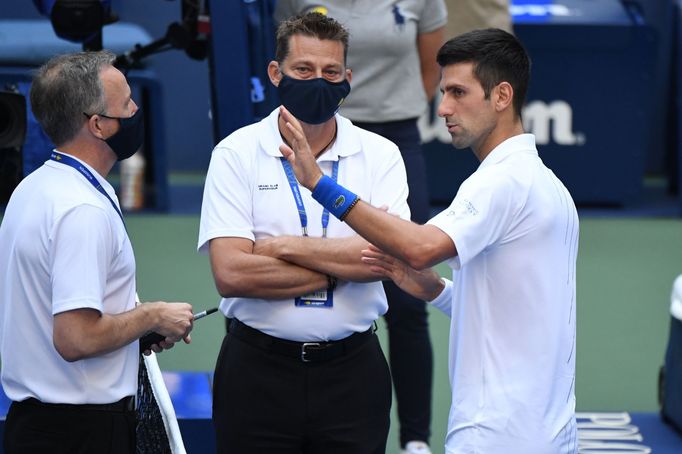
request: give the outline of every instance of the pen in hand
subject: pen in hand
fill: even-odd
[[[216,312],[219,309],[216,307],[194,314],[193,320],[195,321],[200,319],[206,316]]]
[[[155,332],[149,332],[140,338],[139,343],[140,353],[150,349],[153,344],[157,344],[165,339],[165,336],[162,335]],[[194,314],[193,321],[196,321],[218,311],[218,307],[216,307]]]

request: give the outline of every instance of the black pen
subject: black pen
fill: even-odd
[[[216,307],[194,314],[193,320],[195,321],[200,319],[206,316],[216,312],[219,309]]]
[[[140,352],[143,352],[149,349],[152,345],[162,341],[166,338],[166,337],[154,332],[150,332],[143,336],[140,340]],[[193,322],[213,313],[217,312],[218,308],[216,307],[194,314],[193,317]]]

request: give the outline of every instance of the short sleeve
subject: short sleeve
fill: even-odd
[[[418,25],[418,33],[421,34],[432,32],[446,25],[448,12],[444,0],[425,0],[424,4]]]
[[[50,257],[53,315],[74,309],[91,308],[102,312],[108,272],[113,259],[119,250],[110,217],[102,208],[91,205],[80,205],[69,210],[58,219],[53,229],[50,240]]]
[[[198,246],[199,252],[207,253],[209,240],[219,237],[239,237],[254,240],[251,196],[248,181],[249,170],[245,168],[236,151],[225,147],[217,146],[212,155],[208,170],[204,189],[201,212]]]
[[[457,250],[457,256],[449,260],[449,265],[454,269],[458,269],[473,258],[501,240],[510,225],[513,208],[513,196],[516,192],[513,187],[513,181],[500,175],[487,172],[477,172],[470,177],[462,185],[451,205],[428,222],[445,232],[453,241]]]
[[[429,302],[430,305],[440,310],[449,317],[451,317],[452,304],[453,296],[452,292],[453,290],[453,283],[451,280],[443,278],[445,285],[444,289],[435,299]]]

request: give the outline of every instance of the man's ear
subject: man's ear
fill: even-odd
[[[96,137],[100,139],[104,140],[105,133],[104,132],[99,121],[100,118],[99,115],[92,115],[87,121],[87,127],[90,133]]]
[[[497,111],[502,111],[506,109],[512,105],[514,92],[513,87],[507,82],[502,82],[494,88],[496,93],[495,100],[495,107]]]
[[[352,70],[349,68],[347,68],[346,71],[346,78],[349,83],[353,82],[352,81]]]
[[[277,87],[282,79],[283,75],[280,69],[278,62],[273,60],[269,64],[267,70],[269,79],[274,86]]]

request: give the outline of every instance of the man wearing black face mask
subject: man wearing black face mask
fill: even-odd
[[[115,56],[107,52],[69,54],[55,57],[38,70],[31,88],[31,106],[36,117],[56,147],[48,161],[19,184],[8,203],[0,229],[0,346],[2,385],[12,403],[5,423],[4,446],[5,453],[135,452],[135,406],[139,357],[138,338],[153,330],[167,337],[151,349],[158,352],[181,340],[189,342],[193,316],[190,304],[155,302],[136,306],[135,260],[114,190],[105,178],[117,160],[128,158],[140,147],[143,137],[142,114],[130,96],[130,89],[123,74],[112,66]]]
[[[309,191],[298,185],[287,161],[283,159],[278,147],[295,139],[276,108],[265,120],[234,132],[214,148],[205,186],[198,249],[209,253],[216,286],[222,296],[221,309],[228,319],[228,330],[215,369],[213,415],[219,453],[267,453],[384,454],[389,426],[391,383],[387,363],[373,329],[374,321],[386,312],[388,306],[381,281],[360,260],[367,243],[313,200]],[[363,200],[408,219],[406,172],[397,146],[383,138],[358,128],[336,112],[350,91],[351,71],[344,66],[349,34],[337,21],[314,12],[282,22],[277,33],[276,60],[268,65],[270,79],[278,88],[283,105],[301,120],[324,173],[361,193]]]

